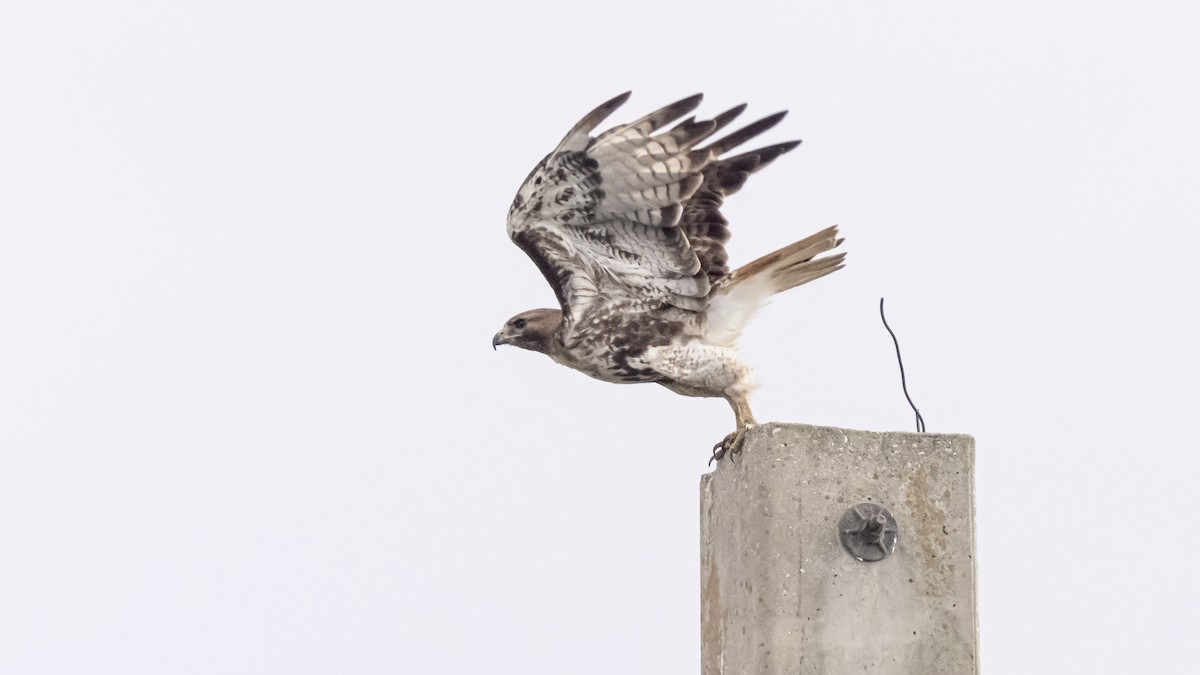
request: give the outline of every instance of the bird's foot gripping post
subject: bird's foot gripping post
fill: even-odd
[[[710,467],[716,461],[718,462],[728,455],[732,461],[735,456],[740,453],[743,445],[746,432],[755,425],[750,424],[746,426],[737,426],[739,427],[713,446],[713,451],[708,463]]]
[[[732,458],[741,452],[747,432],[754,427],[757,423],[750,409],[748,401],[745,395],[726,395],[725,399],[729,402],[734,411],[736,420],[736,429],[719,442],[713,446],[713,453],[709,461],[710,467],[714,461],[719,461],[726,456]]]
[[[701,480],[701,612],[703,675],[831,674],[868,672],[874,675],[970,675],[978,673],[974,525],[974,440],[963,435],[870,432],[773,423],[750,428],[743,436],[744,451],[737,462],[722,462]]]

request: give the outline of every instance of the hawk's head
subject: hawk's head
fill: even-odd
[[[555,309],[534,309],[519,314],[508,320],[500,331],[492,339],[493,348],[504,343],[522,348],[548,354],[555,348],[555,334],[562,320],[562,311]]]

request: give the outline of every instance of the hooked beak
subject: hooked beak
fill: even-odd
[[[508,342],[506,338],[500,332],[494,335],[492,340],[492,344],[494,351],[500,345],[507,344]]]

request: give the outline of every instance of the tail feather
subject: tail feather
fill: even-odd
[[[711,343],[732,347],[746,324],[771,296],[817,279],[844,267],[845,253],[822,257],[816,257],[842,244],[843,239],[837,237],[837,227],[833,226],[757,259],[728,274],[714,286],[707,312],[708,325],[706,340]]]
[[[834,258],[828,258],[821,261],[813,261],[814,257],[838,246],[842,241],[837,235],[837,226],[832,226],[817,233],[761,257],[730,273],[724,283],[735,284],[754,275],[766,273],[775,280],[777,288],[773,292],[778,293],[816,278],[811,277],[791,284],[789,280],[803,275],[803,270],[810,269],[813,264]],[[832,272],[837,268],[833,268],[824,273]],[[842,253],[837,259],[845,258]]]
[[[829,274],[844,267],[844,260],[847,254],[842,253],[814,260],[808,260],[791,265],[778,271],[775,276],[776,286],[776,294],[809,282]]]

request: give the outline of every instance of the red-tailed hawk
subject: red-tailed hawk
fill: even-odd
[[[699,94],[672,104],[635,121],[591,137],[591,132],[629,97],[628,92],[601,105],[582,119],[527,177],[508,212],[507,229],[512,240],[529,255],[555,291],[560,308],[528,310],[511,318],[493,338],[493,346],[507,344],[543,353],[555,361],[601,380],[617,383],[655,382],[685,396],[722,397],[730,403],[736,416],[736,429],[714,446],[714,458],[740,451],[745,431],[755,423],[747,398],[752,386],[749,368],[739,359],[734,345],[745,324],[769,297],[842,268],[845,253],[817,258],[842,242],[833,226],[729,272],[724,244],[730,235],[720,209],[724,198],[740,189],[749,175],[800,144],[797,140],[727,157],[726,153],[777,124],[786,113],[772,115],[699,147],[743,112],[744,104],[704,121],[690,117],[666,131],[663,127],[694,110],[701,103]]]

